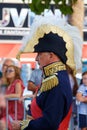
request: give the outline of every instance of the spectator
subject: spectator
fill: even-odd
[[[15,65],[15,62],[11,59],[6,59],[3,61],[2,68],[3,76],[5,74],[7,67],[11,65]]]
[[[32,98],[36,97],[39,90],[42,79],[42,70],[38,68],[39,69],[34,69],[31,74],[30,79],[28,82],[28,87],[27,87],[29,91],[26,93],[28,94],[25,94],[22,98],[21,96],[20,100],[23,100],[30,97],[31,98]],[[27,109],[26,107],[27,111],[26,109],[27,115],[30,107],[31,100],[27,100]],[[32,93],[31,95],[29,92],[30,90]],[[26,103],[26,102],[25,101],[25,103]],[[28,115],[27,116],[28,118]]]
[[[1,92],[2,79],[2,72],[0,72],[0,113],[1,115],[2,109],[6,107],[6,102],[4,96]],[[5,130],[5,125],[0,119],[0,130]]]
[[[34,94],[40,87],[40,86],[42,78],[42,70],[40,69],[36,69],[32,71],[28,84],[28,90],[32,91]]]
[[[6,108],[6,102],[3,94],[0,94],[0,113],[1,115],[1,110],[5,108]],[[0,130],[6,130],[6,126],[4,122],[0,120]]]
[[[6,90],[5,97],[6,99],[11,98],[20,98],[22,96],[24,88],[22,81],[20,77],[20,68],[19,68],[15,66],[12,65],[8,66],[5,73],[8,86]],[[15,101],[9,101],[8,104],[8,113],[9,117],[8,122],[8,129],[11,130],[12,130],[12,128],[11,124],[14,119],[15,121]],[[17,120],[22,120],[23,118],[23,106],[22,102],[18,101],[17,102]],[[5,122],[6,118],[6,111],[7,110],[3,109],[1,115],[0,114],[0,119]]]
[[[79,128],[81,128],[81,130],[87,130],[87,71],[83,73],[82,76],[82,84],[79,86],[76,97],[78,99],[76,100],[80,102],[80,103],[78,107],[79,107],[79,112],[78,110],[79,118]]]
[[[69,74],[69,77],[72,91],[74,97],[75,96],[76,96],[77,91],[78,87],[77,78],[76,80],[75,74],[74,74],[72,69],[68,66],[67,65],[67,70]]]
[[[1,89],[2,93],[5,93],[5,90],[7,86],[7,81],[6,80],[5,73],[7,69],[7,67],[11,65],[15,65],[15,62],[11,59],[5,59],[2,65],[2,76],[3,74],[2,81],[2,86],[1,84],[2,91]]]
[[[28,64],[22,64],[21,69],[21,77],[23,81],[25,88],[25,93],[27,91],[28,81],[30,78],[30,77],[32,70],[31,66],[28,62]]]

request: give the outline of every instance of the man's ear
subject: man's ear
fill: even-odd
[[[54,54],[53,52],[48,53],[50,54],[50,58],[53,58]]]
[[[60,59],[55,53],[51,52],[50,53],[50,58],[54,60],[60,61]]]

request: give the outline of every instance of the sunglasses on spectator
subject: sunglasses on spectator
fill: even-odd
[[[13,70],[10,69],[6,70],[6,73],[10,73],[15,71]]]

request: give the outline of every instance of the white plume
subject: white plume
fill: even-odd
[[[79,31],[77,28],[77,27],[69,25],[64,17],[60,17],[52,15],[53,16],[37,16],[34,21],[32,25],[31,30],[29,35],[24,37],[22,41],[23,43],[22,48],[21,46],[21,51],[23,51],[25,47],[29,42],[29,41],[36,31],[39,26],[44,24],[48,24],[55,25],[66,31],[72,38],[74,46],[74,57],[76,65],[76,70],[81,69],[82,67],[81,59],[82,55],[82,45],[83,41]]]

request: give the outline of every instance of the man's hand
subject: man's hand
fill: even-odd
[[[24,120],[22,121],[14,121],[12,122],[12,126],[13,130],[24,130],[24,127],[25,129],[28,125],[30,121],[31,120]]]
[[[21,126],[21,130],[24,130],[28,125],[30,121],[31,120],[24,120],[20,122]]]

